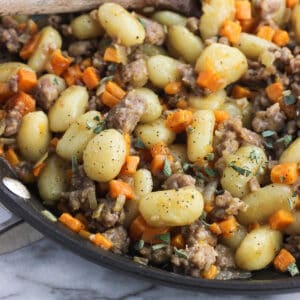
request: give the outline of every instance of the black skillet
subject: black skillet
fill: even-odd
[[[168,285],[174,287],[213,293],[229,293],[250,295],[287,293],[300,291],[300,277],[296,277],[292,278],[287,275],[277,273],[276,271],[269,269],[253,273],[253,277],[250,279],[221,281],[219,280],[207,280],[179,275],[156,268],[142,265],[134,262],[130,258],[112,253],[98,248],[86,240],[66,228],[58,222],[53,222],[43,216],[40,212],[44,209],[38,197],[31,191],[29,200],[18,196],[9,190],[4,183],[7,178],[15,178],[14,174],[3,158],[0,158],[0,201],[12,212],[23,219],[43,234],[64,246],[73,252],[99,265],[112,269],[125,272],[136,277],[143,278],[158,284]]]

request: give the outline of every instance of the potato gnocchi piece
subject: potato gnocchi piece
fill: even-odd
[[[66,191],[68,186],[67,178],[66,174],[67,166],[65,161],[56,155],[52,155],[46,160],[46,165],[41,172],[38,179],[38,187],[39,193],[44,203],[48,205],[54,205],[61,197],[61,193]]]
[[[299,4],[295,6],[292,12],[291,21],[293,29],[295,33],[296,40],[299,42],[300,42],[300,21],[299,17],[300,13],[300,2]]]
[[[221,184],[223,188],[231,193],[235,197],[242,197],[248,194],[250,191],[248,183],[250,179],[258,175],[261,175],[265,173],[267,162],[267,158],[263,149],[255,146],[243,146],[234,154],[228,155],[225,159],[227,165],[224,170],[221,180]]]
[[[155,227],[166,226],[184,226],[192,223],[201,216],[203,209],[203,198],[201,193],[194,187],[186,187],[175,190],[169,190],[153,192],[146,195],[141,198],[139,206],[139,211],[148,224]]]
[[[51,131],[56,132],[62,132],[66,131],[71,124],[80,116],[86,111],[88,105],[88,101],[89,95],[86,88],[81,86],[71,86],[62,92],[60,96],[56,101],[49,111],[49,122]]]
[[[227,246],[233,250],[236,250],[242,242],[247,234],[247,230],[244,226],[240,225],[239,225],[236,231],[235,231],[228,237],[223,237],[222,242],[223,244]]]
[[[26,114],[23,118],[19,130],[17,134],[17,144],[20,152],[25,159],[35,163],[37,161],[47,152],[51,137],[51,134],[49,128],[47,115],[42,111],[37,111]]]
[[[280,209],[291,211],[295,204],[297,200],[297,196],[293,196],[293,192],[291,187],[287,185],[283,184],[270,184],[254,192],[250,193],[242,199],[248,207],[244,212],[240,212],[238,216],[239,223],[246,225],[257,222],[262,223],[267,222],[270,216],[274,213]]]
[[[281,155],[279,161],[279,163],[287,163],[291,162],[300,163],[300,138],[299,136],[296,140],[291,143],[288,147]]]
[[[270,264],[275,257],[278,251],[280,250],[282,242],[282,234],[278,231],[270,229],[267,225],[253,230],[249,233],[246,236],[238,248],[235,255],[235,261],[237,265],[240,269],[251,271],[258,270],[265,268],[269,264]]]
[[[113,39],[117,40],[121,44],[125,46],[130,47],[136,45],[142,44],[145,38],[145,30],[142,24],[138,20],[136,16],[130,13],[120,5],[115,3],[105,3],[99,7],[98,16],[100,23],[103,27],[108,35]]]
[[[119,174],[122,167],[125,162],[126,154],[126,147],[124,139],[121,133],[114,129],[109,129],[103,131],[90,140],[85,149],[83,153],[83,163],[84,169],[88,177],[96,181],[101,182],[107,182],[115,178]]]
[[[6,82],[10,80],[12,76],[17,74],[19,70],[30,70],[34,71],[27,65],[19,62],[6,62],[8,63],[4,63],[0,64],[0,82]]]
[[[174,25],[185,25],[187,20],[186,18],[181,15],[171,11],[157,11],[150,17],[154,20],[163,25],[169,26]]]
[[[56,151],[59,156],[67,160],[72,160],[73,155],[74,157],[75,155],[80,162],[82,160],[83,152],[89,141],[96,135],[95,130],[97,126],[101,126],[101,122],[103,122],[103,118],[100,112],[94,111],[90,111],[79,117],[76,121],[71,124],[57,144]]]

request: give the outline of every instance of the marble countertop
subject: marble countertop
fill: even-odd
[[[230,299],[234,300],[243,299],[254,299],[253,297],[230,296],[218,295],[208,295],[195,292],[186,291],[155,285],[147,281],[134,279],[126,275],[111,271],[91,263],[68,251],[48,239],[44,239],[11,253],[0,256],[0,300],[19,300],[23,299],[30,300],[107,300],[168,299],[181,300],[196,299],[219,300]],[[269,299],[275,300],[288,299],[295,300],[300,298],[300,293],[297,294],[257,297],[255,299]]]

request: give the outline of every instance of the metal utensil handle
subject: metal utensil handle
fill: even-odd
[[[14,215],[8,210],[0,203],[0,235],[8,230],[22,222],[24,221],[20,218]]]

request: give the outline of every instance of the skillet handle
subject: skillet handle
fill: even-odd
[[[14,215],[8,210],[0,203],[0,235],[5,232],[16,226],[20,223],[23,222],[20,218]]]

